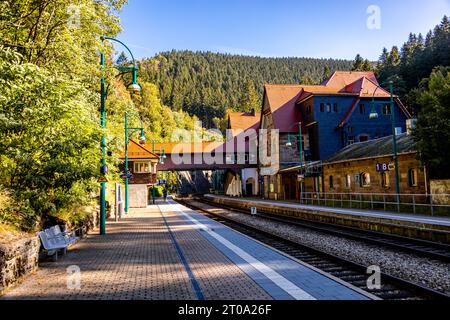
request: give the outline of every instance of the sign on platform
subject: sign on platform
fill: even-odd
[[[255,216],[256,214],[257,216],[257,208],[255,207],[251,207],[251,215]]]
[[[377,163],[376,169],[377,167],[377,172],[385,172],[391,170],[391,167],[389,163]]]

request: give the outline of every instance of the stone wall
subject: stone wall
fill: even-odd
[[[20,232],[0,231],[0,297],[7,288],[12,286],[18,282],[23,277],[33,272],[38,268],[39,256],[41,244],[38,236]],[[92,213],[80,226],[70,226],[69,229],[76,229],[78,237],[83,237],[92,230],[98,227],[99,221],[99,212],[98,208],[88,208]]]
[[[386,172],[389,182],[387,186],[383,186],[381,173],[377,172],[376,167],[377,163],[385,163],[390,164],[393,162],[392,157],[378,157],[380,158],[365,159],[349,161],[336,164],[326,164],[324,167],[324,181],[325,192],[334,193],[345,193],[349,192],[358,193],[378,193],[382,194],[387,193],[395,194],[395,177],[393,169]],[[426,174],[420,163],[416,158],[416,154],[407,154],[405,155],[399,155],[399,176],[400,193],[405,194],[426,194]],[[370,176],[370,184],[367,186],[362,186],[357,180],[361,173],[368,173]],[[415,169],[417,173],[417,185],[411,186],[409,183],[408,173],[410,169]],[[349,187],[346,186],[346,176],[349,175],[351,182]],[[333,180],[333,186],[330,186],[330,180]]]
[[[39,237],[22,234],[10,237],[7,243],[4,239],[0,238],[0,295],[10,286],[15,284],[20,278],[36,270],[38,266],[38,262],[40,245]]]
[[[430,188],[431,194],[434,194],[433,198],[433,202],[436,204],[441,205],[449,205],[450,203],[450,180],[431,180],[430,184]]]

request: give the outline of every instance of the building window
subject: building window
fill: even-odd
[[[335,103],[333,105],[333,111],[337,113],[338,111],[338,105],[339,104]]]
[[[235,155],[233,154],[227,154],[226,157],[226,164],[235,164]]]
[[[362,173],[360,176],[360,181],[361,187],[370,187],[371,183],[370,174],[368,173]]]
[[[417,187],[418,183],[417,182],[417,170],[415,169],[411,169],[408,171],[408,175],[409,185],[411,187]]]
[[[353,133],[354,129],[352,126],[349,126],[348,128],[348,132],[351,133]]]
[[[391,109],[391,105],[389,104],[384,104],[383,109],[383,115],[391,115],[392,111]]]
[[[351,177],[350,175],[346,175],[345,180],[345,186],[347,189],[351,189]]]
[[[134,165],[134,173],[151,173],[151,167],[150,163],[146,162],[135,162]]]
[[[306,109],[307,110],[307,114],[311,114],[312,110],[310,105],[308,105]]]
[[[330,113],[331,113],[332,109],[332,107],[330,103],[327,103],[326,108],[327,106],[327,112]]]
[[[334,189],[334,180],[333,176],[329,176],[329,186],[330,190]]]
[[[364,134],[363,134],[359,136],[359,141],[361,142],[365,142],[369,140],[369,136]]]
[[[365,105],[363,104],[361,104],[359,108],[360,108],[360,114],[364,115],[365,113]]]
[[[384,188],[388,188],[390,185],[389,175],[388,172],[382,172],[381,175],[382,187]]]
[[[320,112],[324,112],[325,111],[325,107],[324,103],[321,103],[320,106]]]
[[[349,136],[348,139],[348,145],[351,145],[355,143],[355,139],[354,136]]]

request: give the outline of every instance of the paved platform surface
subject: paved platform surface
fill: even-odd
[[[450,227],[450,217],[436,217],[424,215],[401,213],[385,212],[381,211],[369,210],[347,209],[307,205],[296,204],[291,202],[277,201],[265,200],[253,198],[232,198],[221,196],[211,195],[207,195],[207,197],[216,198],[221,198],[231,200],[238,202],[245,202],[249,201],[263,205],[283,207],[297,209],[302,209],[313,210],[326,213],[335,213],[356,216],[363,216],[373,218],[392,220],[396,220],[441,226]]]
[[[367,300],[371,297],[357,289],[314,270],[266,246],[174,202],[170,201],[148,209],[135,210],[126,218],[119,222],[109,221],[107,225],[108,235],[102,236],[93,234],[73,247],[66,257],[62,257],[58,262],[47,262],[40,265],[40,270],[24,280],[22,284],[8,291],[1,299],[48,299],[67,300],[71,299],[92,300],[110,299],[115,300],[195,300],[199,299],[252,300],[290,299],[309,300]],[[66,269],[74,265],[80,268],[79,287],[74,286],[74,279]]]

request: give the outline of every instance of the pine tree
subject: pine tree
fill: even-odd
[[[364,64],[364,60],[361,56],[360,54],[357,54],[354,61],[352,69],[352,71],[361,71],[363,68]]]
[[[331,71],[329,66],[327,64],[324,68],[323,74],[322,77],[322,81],[320,82],[323,82],[327,80],[331,77]]]
[[[117,57],[116,64],[120,66],[127,65],[129,63],[127,55],[122,51],[118,58]]]
[[[245,86],[240,102],[239,110],[246,112],[251,112],[252,110],[259,111],[261,107],[259,102],[259,98],[254,86],[254,82],[249,79],[247,79],[245,83]]]
[[[250,109],[250,105],[258,109],[262,106],[263,85],[267,83],[276,84],[293,84],[297,83],[318,84],[323,80],[323,71],[328,67],[331,72],[338,70],[351,70],[351,61],[328,59],[294,58],[267,58],[238,56],[227,54],[218,54],[207,52],[173,51],[161,53],[153,58],[140,61],[140,77],[142,82],[150,82],[158,86],[162,104],[169,106],[174,111],[184,111],[190,114],[199,116],[204,123],[214,125],[213,117],[223,118],[226,109],[233,108],[238,111],[245,111],[241,108],[243,97],[250,96],[253,101],[243,108]],[[253,89],[247,89],[247,80],[253,81]],[[257,104],[253,93],[256,92]]]
[[[450,178],[450,172],[448,169],[450,166],[450,110],[449,106],[450,104],[450,68],[443,68],[442,67],[434,70],[429,79],[427,87],[417,94],[419,104],[423,107],[418,116],[417,126],[413,136],[417,144],[421,161],[429,168],[431,178],[447,179]]]

